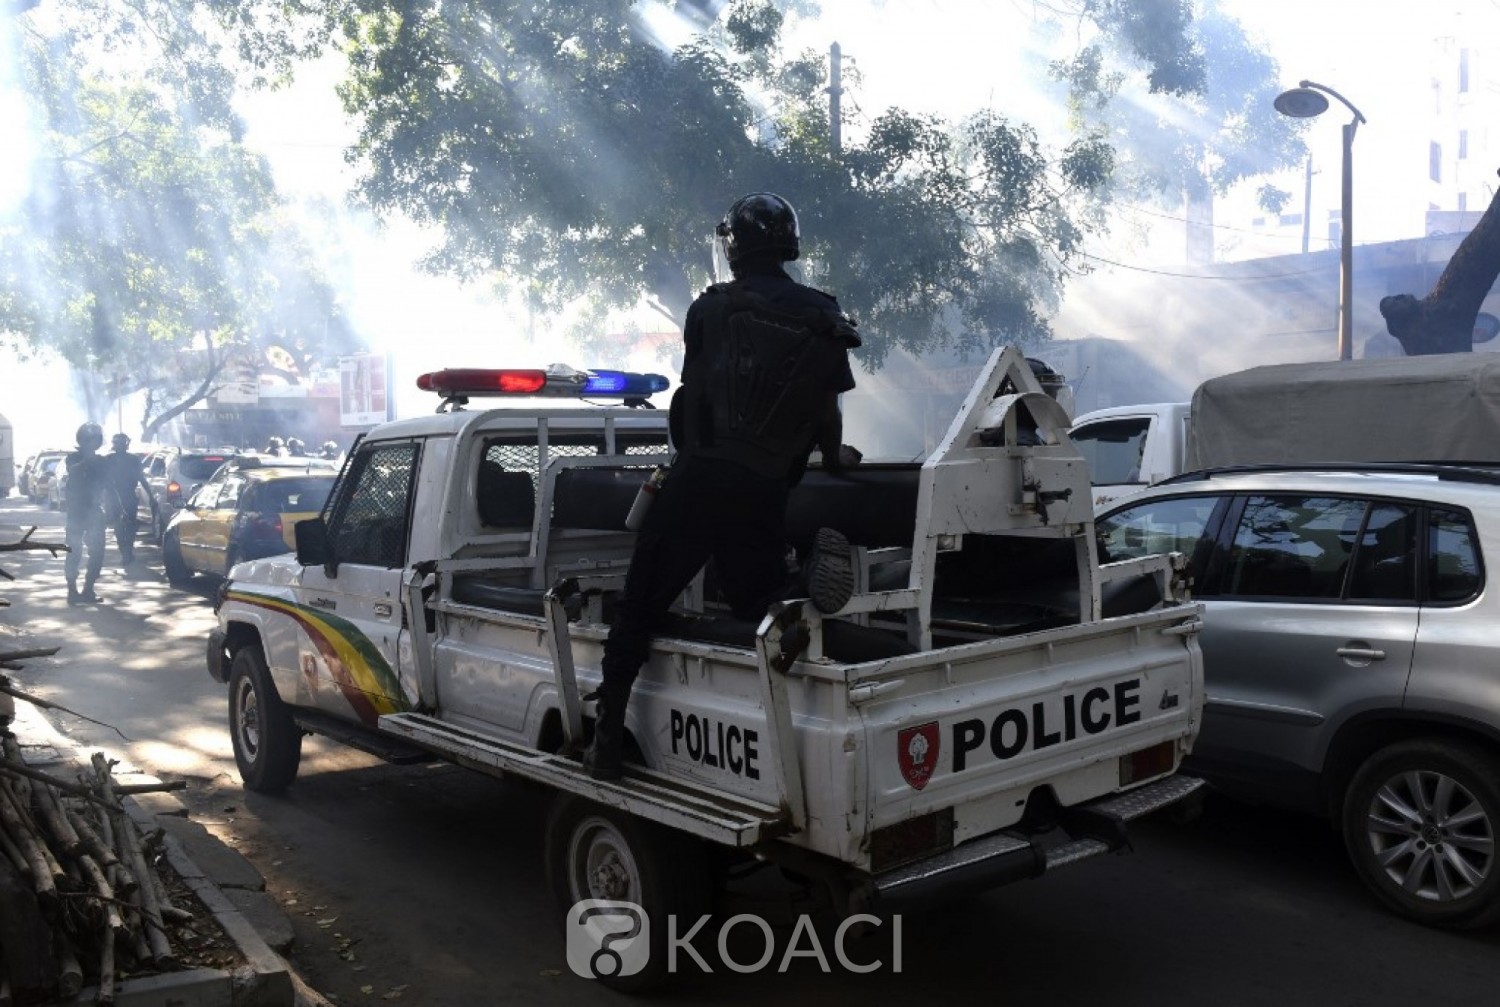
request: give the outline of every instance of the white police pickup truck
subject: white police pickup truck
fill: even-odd
[[[321,517],[297,526],[297,554],[237,564],[221,592],[208,667],[229,689],[230,732],[245,786],[275,793],[294,782],[303,733],[322,734],[394,759],[433,757],[550,787],[556,795],[547,830],[547,872],[564,908],[592,898],[638,904],[654,919],[698,913],[736,859],[781,865],[841,914],[897,911],[1039,874],[1126,845],[1125,823],[1188,796],[1198,781],[1173,775],[1199,727],[1202,699],[1198,606],[1187,600],[1179,557],[1097,564],[1088,473],[1066,436],[1067,416],[1040,388],[1018,350],[997,351],[940,445],[922,465],[867,465],[835,473],[812,467],[792,495],[787,521],[791,544],[804,549],[819,526],[839,527],[855,545],[856,594],[833,616],[797,599],[776,605],[759,624],[736,621],[718,603],[712,571],[698,577],[661,631],[628,705],[628,772],[621,782],[592,781],[577,760],[592,727],[587,692],[598,683],[602,645],[632,551],[624,519],[645,476],[670,456],[665,412],[617,407],[460,409],[469,396],[503,393],[621,398],[635,406],[666,379],[605,371],[442,371],[417,383],[445,397],[437,415],[380,425],[354,448]],[[659,968],[616,980],[625,987],[659,977]]]

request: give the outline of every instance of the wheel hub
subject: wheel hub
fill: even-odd
[[[629,892],[629,878],[618,857],[611,852],[595,870],[591,887],[606,899],[613,900],[623,899]]]

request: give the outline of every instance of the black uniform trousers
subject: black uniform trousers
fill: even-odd
[[[759,619],[786,591],[785,526],[788,487],[785,479],[769,479],[731,461],[679,455],[658,492],[636,543],[622,597],[615,609],[602,660],[603,694],[622,700],[649,654],[651,637],[678,596],[712,557],[720,587],[738,618]]]

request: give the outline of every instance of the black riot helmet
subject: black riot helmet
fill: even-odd
[[[75,438],[78,447],[85,451],[95,451],[103,445],[104,437],[102,428],[98,423],[88,422],[78,427]]]
[[[131,440],[129,436],[123,432],[113,435],[111,441],[113,451],[122,452],[128,450]]]
[[[715,230],[721,239],[727,260],[732,265],[749,256],[771,251],[782,261],[796,260],[800,253],[800,233],[797,215],[790,203],[774,193],[758,192],[743,196],[732,205]]]

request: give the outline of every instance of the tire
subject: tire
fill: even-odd
[[[633,902],[644,910],[650,926],[649,959],[640,971],[624,976],[594,973],[596,981],[619,992],[637,993],[656,987],[668,979],[667,948],[669,917],[675,915],[677,935],[684,936],[711,905],[709,874],[702,842],[615,809],[564,794],[555,801],[545,832],[546,877],[559,906],[565,929],[574,924],[571,909],[577,902],[588,899]]]
[[[245,788],[258,793],[279,794],[294,781],[300,762],[302,735],[276,691],[259,645],[250,644],[237,649],[232,660],[229,687],[229,721],[235,759]]]
[[[1394,744],[1373,754],[1358,770],[1346,791],[1342,819],[1346,847],[1361,879],[1388,908],[1420,924],[1447,929],[1473,929],[1500,919],[1500,864],[1495,843],[1500,836],[1500,768],[1492,755],[1474,746],[1431,739],[1419,739]]]
[[[186,565],[182,557],[179,542],[175,534],[170,533],[163,537],[162,550],[163,569],[169,583],[179,587],[189,584],[193,577],[193,573]]]

